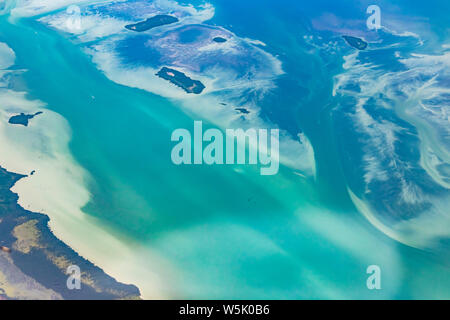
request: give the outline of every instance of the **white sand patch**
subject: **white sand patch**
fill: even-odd
[[[11,16],[16,17],[30,17],[43,14],[70,6],[71,5],[77,5],[81,4],[92,3],[105,2],[105,0],[101,1],[78,0],[16,0],[15,7],[11,11]]]
[[[38,20],[58,30],[78,36],[81,42],[93,41],[105,37],[127,31],[124,26],[132,23],[132,21],[126,21],[109,17],[102,17],[98,15],[80,15],[79,20],[75,23],[70,19],[70,15],[65,12],[44,17]]]
[[[13,50],[8,46],[5,44],[0,42],[0,69],[4,69],[8,68],[14,64],[15,58],[15,54]]]

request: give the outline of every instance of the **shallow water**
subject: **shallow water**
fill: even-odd
[[[308,81],[305,87],[317,95],[307,97],[308,104],[321,107],[313,109],[293,108],[294,125],[302,128],[314,144],[318,169],[317,180],[301,178],[288,168],[282,167],[278,176],[260,177],[257,167],[207,166],[176,167],[170,160],[170,135],[176,128],[191,128],[198,117],[184,113],[176,103],[140,90],[114,84],[98,71],[82,51],[61,35],[29,20],[23,20],[13,25],[2,19],[0,23],[0,41],[4,41],[15,51],[17,58],[15,68],[28,70],[23,76],[30,98],[43,100],[50,109],[62,115],[68,122],[72,131],[70,150],[75,159],[90,175],[86,185],[91,194],[91,201],[82,209],[85,214],[93,218],[110,233],[122,239],[143,245],[169,262],[172,271],[160,276],[174,287],[175,297],[191,298],[416,298],[449,297],[448,263],[441,258],[398,244],[375,229],[355,210],[346,192],[346,184],[341,171],[332,134],[326,97],[331,100],[332,82],[325,77]],[[369,291],[366,287],[366,267],[372,264],[378,264],[383,270],[382,291]],[[306,65],[319,65],[314,57],[298,52]],[[316,74],[326,71],[312,68]],[[145,261],[150,269],[154,261]]]

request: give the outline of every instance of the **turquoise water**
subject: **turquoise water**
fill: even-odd
[[[228,166],[173,166],[170,157],[171,148],[170,135],[176,128],[191,128],[198,117],[185,113],[173,102],[140,90],[117,85],[106,78],[79,48],[59,34],[35,22],[23,20],[13,25],[2,19],[0,23],[0,40],[6,42],[17,54],[16,68],[29,70],[22,75],[31,98],[40,99],[69,122],[73,134],[70,149],[76,160],[91,176],[89,187],[92,197],[91,202],[83,209],[86,214],[96,218],[111,232],[148,246],[169,260],[177,271],[179,297],[187,298],[424,298],[449,297],[448,263],[443,258],[400,245],[374,229],[355,209],[346,192],[346,183],[339,165],[328,105],[331,101],[332,82],[316,57],[306,55],[288,38],[284,44],[281,40],[275,47],[289,49],[294,55],[293,60],[302,59],[302,66],[310,66],[309,71],[298,67],[293,73],[317,75],[302,85],[314,93],[303,97],[303,102],[320,108],[293,107],[293,116],[311,140],[315,148],[318,173],[317,180],[298,177],[289,168],[281,167],[279,176],[261,177],[257,168],[245,167],[239,172]],[[371,264],[379,264],[383,271],[383,291],[369,291],[366,287],[366,267]]]

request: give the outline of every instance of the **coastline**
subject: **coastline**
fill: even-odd
[[[10,172],[0,167],[0,230],[2,235],[1,244],[10,249],[10,252],[0,252],[0,277],[1,281],[0,290],[0,297],[7,299],[49,299],[53,300],[66,299],[140,299],[139,289],[133,285],[122,284],[106,274],[101,269],[79,255],[71,248],[55,237],[49,227],[49,220],[48,216],[23,209],[18,203],[18,196],[10,190],[12,186],[26,176]],[[66,271],[69,265],[78,265],[81,270],[81,290],[69,290],[66,286],[67,276]]]

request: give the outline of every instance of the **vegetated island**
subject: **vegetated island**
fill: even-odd
[[[183,89],[188,93],[200,94],[205,88],[205,87],[200,81],[191,79],[183,73],[179,71],[169,68],[163,67],[156,75],[164,79],[169,81],[174,84]]]
[[[48,225],[49,217],[42,213],[37,213],[26,210],[18,204],[18,195],[10,190],[18,181],[26,176],[10,172],[0,167],[0,300],[9,299],[18,300],[57,300],[62,299],[81,300],[140,299],[139,289],[133,285],[120,283],[108,275],[101,269],[82,257],[53,234]],[[77,290],[69,290],[66,285],[68,279],[67,268],[72,265],[79,266],[82,272],[81,279],[81,288]]]
[[[213,41],[219,43],[223,43],[227,41],[227,39],[220,37],[217,37],[213,38]]]
[[[170,24],[175,23],[179,21],[178,18],[168,15],[157,15],[140,22],[139,22],[135,24],[126,25],[125,28],[129,30],[138,32],[142,32],[161,26]]]
[[[18,115],[12,116],[9,120],[8,122],[11,124],[19,125],[28,126],[29,120],[33,119],[34,117],[43,113],[44,112],[37,112],[34,114],[27,114],[21,113]]]
[[[344,40],[351,46],[359,50],[364,50],[367,48],[368,44],[368,43],[359,38],[351,36],[343,36]]]
[[[243,114],[248,114],[251,112],[249,111],[245,108],[235,108],[236,111],[238,111]]]

